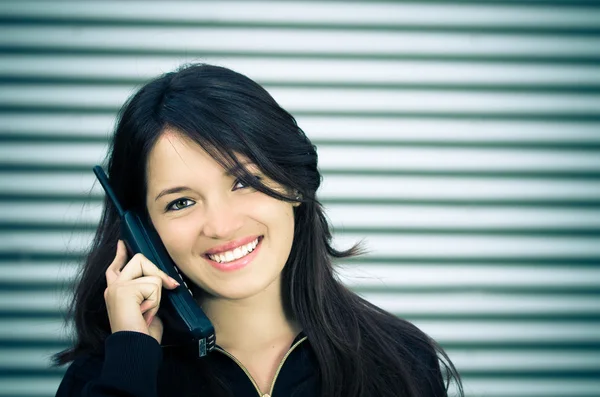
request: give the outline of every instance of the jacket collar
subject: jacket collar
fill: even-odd
[[[317,385],[317,362],[307,337],[304,332],[300,332],[294,339],[287,353],[281,361],[271,384],[270,390],[262,390],[263,395],[248,370],[232,355],[217,345],[214,351],[207,357],[213,367],[223,378],[227,379],[227,383],[231,386],[231,390],[235,396],[285,396],[290,395],[292,391],[297,391],[303,389],[307,389],[307,394],[300,393],[299,396],[313,396]]]

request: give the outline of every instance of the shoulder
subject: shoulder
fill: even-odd
[[[141,333],[129,331],[121,331],[108,336],[104,343],[104,349],[99,352],[82,351],[71,363],[65,373],[58,390],[57,397],[79,395],[78,392],[88,383],[103,378],[103,382],[124,388],[126,384],[140,382],[149,376],[155,375],[162,360],[162,352],[160,346],[154,338]]]
[[[83,389],[84,385],[91,381],[96,379],[100,376],[103,365],[103,357],[99,355],[87,353],[83,353],[73,361],[71,363],[68,367],[58,388],[56,396],[59,397],[77,395],[77,392]]]

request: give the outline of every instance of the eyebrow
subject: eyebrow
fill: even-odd
[[[156,201],[163,196],[170,194],[179,193],[184,191],[188,191],[193,190],[186,186],[176,186],[178,187],[174,187],[166,189],[162,191],[156,196],[155,201]]]
[[[185,186],[178,186],[162,190],[156,197],[155,200],[156,201],[163,196],[176,193],[180,193],[185,191],[189,191],[194,190],[189,187]],[[223,176],[229,177],[233,175],[235,170],[242,167],[235,166],[223,172]],[[254,164],[250,162],[245,162],[240,164],[243,167]]]

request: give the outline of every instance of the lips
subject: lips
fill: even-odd
[[[237,259],[230,260],[231,251],[228,251],[224,254],[220,253],[214,254],[205,254],[204,256],[208,264],[209,264],[214,268],[222,272],[232,272],[247,267],[257,256],[261,249],[263,238],[264,237],[260,236],[257,238],[258,242],[252,251]]]
[[[245,245],[253,241],[262,236],[256,235],[251,236],[236,240],[210,249],[205,252],[204,255],[212,255],[225,252],[234,250],[234,249]]]
[[[245,256],[250,253],[255,249],[259,242],[259,237],[253,241],[247,244],[238,247],[232,250],[220,253],[214,254],[207,254],[208,258],[217,262],[223,263],[226,262],[230,262],[234,260],[239,259]]]

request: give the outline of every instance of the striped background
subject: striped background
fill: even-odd
[[[99,219],[102,193],[90,169],[103,158],[118,107],[143,82],[184,62],[202,61],[231,67],[262,83],[282,106],[291,111],[318,148],[325,182],[320,194],[336,230],[336,241],[341,248],[364,237],[371,253],[343,264],[339,271],[346,282],[373,302],[412,321],[441,342],[463,374],[467,396],[600,396],[600,2],[590,1],[528,1],[240,2],[4,2],[0,5],[0,396],[53,396],[64,370],[47,369],[47,356],[68,344],[59,319],[77,265]]]

